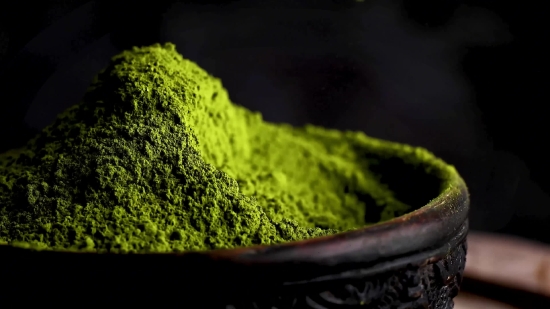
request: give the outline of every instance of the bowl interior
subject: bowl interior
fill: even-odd
[[[410,206],[409,213],[424,207],[437,198],[443,195],[454,186],[461,186],[463,182],[454,167],[446,163],[427,150],[422,148],[368,137],[358,139],[358,142],[348,141],[354,144],[354,150],[364,157],[367,164],[368,172],[374,175],[379,181],[391,191],[396,199]],[[362,195],[363,200],[367,202],[367,213],[365,217],[370,219],[366,222],[378,222],[380,218],[380,207],[368,207],[376,202],[369,195]]]
[[[413,164],[402,157],[398,156],[394,156],[381,159],[374,154],[364,154],[372,157],[369,166],[369,170],[377,176],[380,181],[390,189],[398,200],[410,206],[409,213],[426,205],[432,200],[442,193],[445,188],[446,180],[436,173],[428,172],[431,165],[430,162],[416,162]],[[380,218],[380,208],[374,207],[367,207],[365,217],[377,223]],[[367,195],[361,197],[366,200],[370,199],[373,204],[373,199]]]

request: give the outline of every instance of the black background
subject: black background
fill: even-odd
[[[550,188],[545,144],[548,138],[547,103],[547,70],[542,61],[548,35],[543,26],[547,16],[541,2],[473,1],[368,1],[358,4],[351,1],[291,0],[193,1],[172,2],[156,1],[128,4],[110,1],[15,1],[1,9],[0,22],[0,151],[16,146],[47,124],[62,110],[80,99],[93,76],[121,49],[165,41],[174,41],[181,53],[224,81],[233,101],[262,112],[267,120],[297,124],[311,123],[342,129],[362,130],[373,136],[423,146],[455,165],[469,186],[472,200],[471,223],[473,229],[509,233],[550,243]]]

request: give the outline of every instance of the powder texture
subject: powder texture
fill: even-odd
[[[367,170],[369,163],[360,149],[372,144],[364,134],[331,130],[310,126],[300,128],[265,122],[259,114],[232,103],[220,81],[177,53],[173,44],[157,45],[125,51],[113,58],[111,64],[96,77],[82,102],[68,109],[22,148],[0,155],[0,241],[22,242],[43,248],[121,252],[160,252],[225,248],[263,244],[273,244],[331,234],[360,227],[371,221],[365,215],[367,207],[376,207],[383,221],[402,214],[410,208],[395,197],[392,192]]]

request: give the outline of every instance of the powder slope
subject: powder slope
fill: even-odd
[[[51,249],[73,249],[122,252],[201,250],[260,244],[271,244],[320,236],[365,225],[365,204],[360,197],[369,194],[381,209],[383,221],[407,211],[408,207],[394,198],[391,192],[367,172],[368,163],[354,150],[353,140],[357,135],[308,126],[303,128],[264,122],[260,115],[232,103],[220,81],[177,53],[173,44],[157,45],[125,51],[113,59],[109,67],[98,75],[82,102],[68,109],[23,148],[0,155],[0,241],[24,242]]]

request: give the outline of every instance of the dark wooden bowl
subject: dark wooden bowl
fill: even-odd
[[[41,251],[0,244],[0,307],[13,303],[22,308],[31,303],[43,306],[112,306],[204,308],[279,308],[352,308],[356,307],[379,308],[453,308],[452,299],[458,292],[465,263],[469,199],[466,185],[456,172],[444,179],[427,175],[424,171],[429,162],[419,168],[406,163],[415,152],[401,158],[382,153],[371,153],[387,164],[378,172],[393,191],[417,209],[396,219],[357,230],[326,237],[274,246],[176,254],[105,254]],[[14,104],[0,104],[0,128],[2,132],[0,150],[7,150],[32,134],[22,123],[32,99],[55,69],[61,56],[45,57],[39,52],[52,43],[38,36],[24,48],[5,70],[0,87],[7,92],[25,85]],[[82,20],[82,28],[59,36],[62,40],[83,42],[80,46],[85,46],[105,36],[109,26],[97,26],[85,9],[93,10],[92,5],[74,13],[77,20]],[[52,31],[63,33],[68,28],[58,23]],[[430,166],[435,174],[440,166]],[[397,144],[387,143],[389,149]]]
[[[466,186],[457,173],[448,173],[446,180],[427,174],[426,169],[437,175],[441,166],[426,161],[419,165],[409,164],[420,159],[414,150],[399,157],[387,156],[397,144],[386,142],[383,149],[367,155],[377,157],[382,164],[371,168],[380,174],[384,182],[406,202],[429,201],[427,205],[395,219],[356,230],[325,237],[277,245],[198,252],[145,254],[106,254],[51,251],[42,251],[0,244],[0,280],[4,286],[0,290],[0,300],[16,300],[23,305],[27,301],[40,300],[42,304],[50,302],[54,305],[78,302],[98,304],[141,305],[178,304],[186,308],[352,308],[366,305],[370,308],[453,308],[453,298],[458,292],[465,263],[469,199]],[[430,201],[429,193],[440,192],[433,195],[434,199]]]

